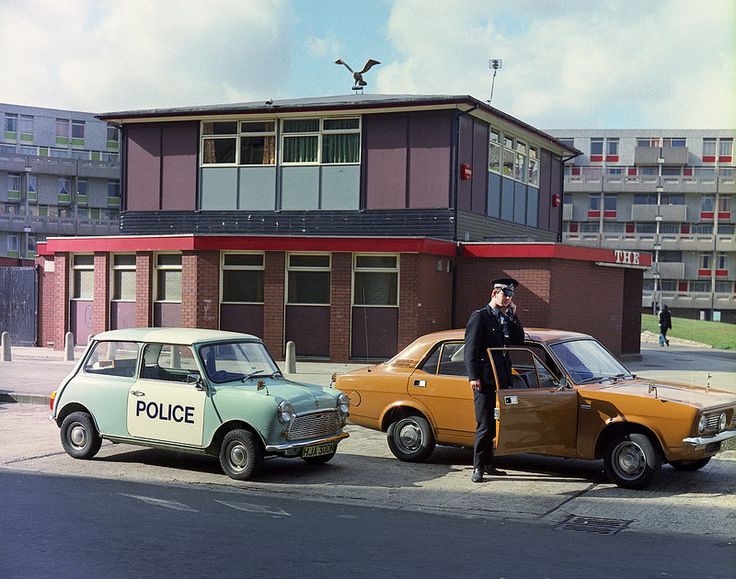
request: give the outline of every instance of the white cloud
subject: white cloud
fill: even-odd
[[[432,2],[430,10],[425,0],[395,0],[387,32],[400,57],[377,72],[377,92],[470,94],[484,100],[489,96],[491,73],[488,69],[488,58],[503,58],[503,66],[496,78],[493,105],[538,127],[605,127],[734,128],[736,123],[736,7],[732,0],[638,0],[605,2],[518,0],[477,0]]]
[[[330,34],[319,38],[317,37],[310,37],[306,40],[308,49],[311,55],[317,58],[321,58],[326,57],[335,59],[338,58],[341,49],[341,45],[334,35]]]
[[[209,0],[202,2],[195,0],[75,0],[71,2],[56,0],[38,0],[11,2],[0,0],[0,53],[14,57],[0,59],[0,78],[14,80],[3,85],[3,101],[20,104],[98,111],[220,103],[256,99],[265,94],[277,94],[288,74],[289,48],[287,30],[290,20],[287,0]]]

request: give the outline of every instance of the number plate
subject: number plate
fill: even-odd
[[[721,442],[721,446],[720,450],[723,451],[736,450],[736,437],[734,437],[727,440]]]
[[[335,443],[329,443],[327,444],[319,445],[315,446],[305,447],[302,452],[302,457],[308,458],[309,457],[314,457],[332,453],[335,449]]]

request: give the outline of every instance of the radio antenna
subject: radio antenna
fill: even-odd
[[[490,104],[492,100],[494,90],[496,74],[497,74],[498,70],[502,68],[502,59],[489,59],[489,69],[493,70],[492,83],[489,98],[487,102]]]

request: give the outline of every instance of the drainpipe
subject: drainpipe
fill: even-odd
[[[451,196],[451,200],[453,212],[453,239],[456,243],[456,260],[462,252],[462,246],[458,238],[458,214],[459,148],[460,124],[460,117],[470,113],[479,108],[474,105],[473,107],[464,111],[456,110],[454,122],[455,125],[452,138],[452,153],[451,157],[453,162],[452,173]],[[452,269],[451,308],[451,327],[456,327],[456,306],[457,268],[455,262]]]

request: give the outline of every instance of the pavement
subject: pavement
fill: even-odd
[[[438,447],[426,463],[407,463],[396,460],[387,447],[385,434],[349,424],[346,429],[352,436],[341,443],[336,458],[320,468],[297,460],[270,458],[257,478],[244,482],[234,481],[223,475],[217,459],[105,442],[93,461],[73,461],[60,447],[58,426],[48,419],[48,395],[74,367],[75,362],[63,360],[63,353],[44,348],[15,348],[10,362],[0,362],[0,468],[28,476],[59,476],[130,480],[172,487],[227,489],[256,504],[260,495],[404,510],[417,510],[463,517],[520,520],[563,528],[572,522],[579,532],[601,532],[602,526],[617,524],[627,532],[709,536],[733,551],[736,566],[736,450],[718,454],[707,466],[694,473],[680,472],[664,465],[655,483],[645,491],[624,490],[607,481],[600,462],[525,455],[499,458],[498,465],[509,473],[504,477],[488,477],[486,484],[471,484],[472,449]],[[663,348],[644,344],[641,360],[626,364],[633,373],[653,379],[668,379],[736,391],[736,352],[671,345]],[[302,381],[326,386],[333,372],[344,372],[364,365],[297,362],[297,372],[290,377]]]

